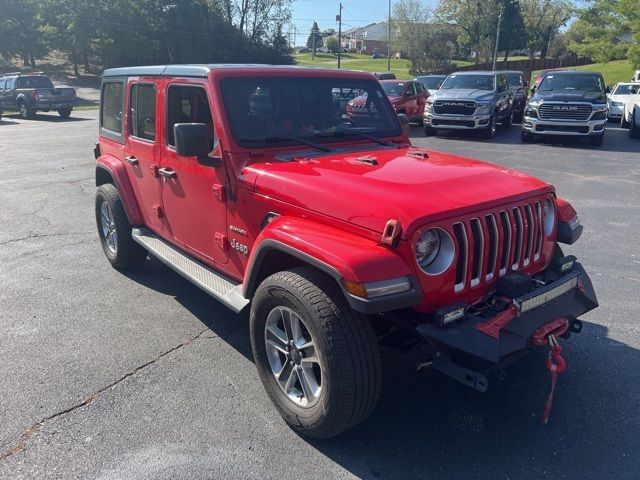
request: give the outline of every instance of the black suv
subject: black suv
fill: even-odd
[[[64,118],[68,118],[77,102],[75,88],[56,88],[48,77],[40,73],[31,74],[11,73],[0,77],[0,104],[6,110],[17,110],[22,118],[32,118],[37,111],[44,111],[57,110],[60,116]]]
[[[537,136],[570,136],[587,137],[593,145],[602,145],[608,117],[608,108],[605,85],[602,75],[598,72],[578,71],[550,71],[544,76],[532,97],[527,104],[522,125],[521,136],[522,142],[533,142]]]
[[[509,71],[502,71],[507,77],[509,85],[513,92],[513,101],[514,121],[521,121],[524,113],[524,109],[527,101],[527,97],[528,83],[525,79],[524,72],[520,71],[511,70]]]

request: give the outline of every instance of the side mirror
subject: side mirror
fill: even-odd
[[[408,136],[410,133],[410,122],[408,116],[405,114],[401,113],[397,115],[402,125],[404,131]]]
[[[606,86],[605,92],[607,93],[611,93],[611,89],[612,90],[610,85]]]
[[[215,157],[209,157],[209,133],[207,125],[202,123],[179,123],[174,125],[174,134],[177,154],[181,156],[196,156],[199,162],[205,165],[216,166],[220,165],[222,159]]]

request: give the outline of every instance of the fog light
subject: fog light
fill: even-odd
[[[563,274],[573,269],[576,260],[575,256],[570,255],[565,257],[555,259],[553,265],[554,271],[558,273]]]
[[[445,327],[450,325],[463,319],[465,315],[466,309],[466,304],[462,303],[458,303],[448,307],[437,309],[435,315],[435,320],[437,325],[441,327]]]

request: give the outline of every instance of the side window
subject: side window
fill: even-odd
[[[503,75],[499,75],[497,79],[498,89],[499,93],[507,90],[508,88],[508,82],[506,81],[506,77]]]
[[[3,78],[1,79],[0,80],[0,90],[4,90],[5,83],[5,79]]]
[[[412,83],[408,83],[407,90],[407,96],[413,96],[416,94],[415,85]]]
[[[129,127],[129,133],[131,136],[146,140],[155,141],[156,91],[155,84],[135,84],[131,86],[130,99],[129,119],[128,123]]]
[[[206,124],[209,130],[209,140],[211,150],[215,143],[215,132],[207,94],[204,88],[196,86],[174,85],[170,85],[168,91],[167,114],[166,113],[167,125],[167,137],[169,146],[175,146],[174,131],[174,125],[178,123],[202,123]]]
[[[119,81],[110,81],[104,83],[102,89],[102,97],[100,122],[101,128],[118,135],[122,135],[123,89],[123,82]]]

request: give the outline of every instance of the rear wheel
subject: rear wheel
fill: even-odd
[[[33,118],[34,114],[35,116],[35,111],[27,105],[27,103],[23,101],[20,101],[18,105],[20,117],[24,119],[28,119]]]
[[[124,269],[138,265],[146,259],[147,253],[145,249],[133,240],[131,234],[132,228],[126,216],[122,202],[115,186],[111,184],[104,184],[99,187],[96,193],[95,206],[95,213],[99,236],[105,255],[113,267],[117,269]]]
[[[255,363],[265,390],[283,418],[295,430],[310,437],[325,438],[335,436],[356,425],[370,414],[378,399],[381,382],[380,357],[376,338],[368,318],[351,310],[336,282],[321,272],[307,266],[275,273],[264,280],[257,290],[253,299],[250,318],[250,334]]]
[[[426,136],[435,136],[437,133],[437,129],[434,128],[429,124],[425,122],[424,124],[423,122],[423,129]]]
[[[72,110],[71,108],[61,108],[63,109],[58,109],[58,114],[59,112],[60,117],[65,118],[69,118],[71,114]]]

